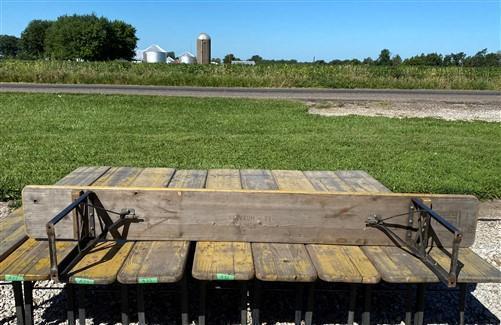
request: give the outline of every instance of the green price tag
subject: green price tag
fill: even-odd
[[[221,273],[217,273],[216,276],[216,280],[235,280],[235,276],[232,274]]]
[[[156,277],[139,277],[138,279],[138,283],[142,284],[157,283],[158,283],[158,278]]]
[[[75,277],[74,280],[76,284],[82,284],[89,285],[93,285],[95,281],[91,279]]]
[[[23,275],[7,274],[5,276],[5,280],[8,281],[24,281],[24,277]]]

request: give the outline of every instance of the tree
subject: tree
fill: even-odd
[[[258,55],[254,55],[248,60],[253,61],[257,63],[261,63],[263,60],[264,59],[260,56]]]
[[[391,62],[393,66],[397,66],[401,64],[402,63],[402,59],[401,58],[398,54],[394,56],[393,57],[391,60],[393,62]]]
[[[134,50],[136,46],[137,39],[134,27],[121,21],[116,21],[110,22],[108,19],[94,15],[75,15],[71,16],[61,16],[48,28],[46,36],[46,51],[48,56],[55,59],[79,59],[93,61],[121,59],[125,59],[130,60],[135,55]]]
[[[0,35],[0,57],[8,58],[12,58],[16,57],[19,51],[20,43],[18,38],[14,36],[8,35]]]
[[[47,31],[53,22],[45,20],[32,20],[21,34],[21,49],[23,57],[33,59],[43,58],[45,55],[45,40]]]
[[[384,49],[382,50],[381,50],[380,54],[376,62],[377,62],[378,65],[391,65],[391,53],[388,49]]]
[[[237,59],[236,58],[234,55],[235,54],[229,53],[231,54],[227,54],[223,59],[223,63],[226,64],[230,64]]]
[[[370,65],[374,64],[374,60],[370,57],[365,58],[362,62],[364,64]]]

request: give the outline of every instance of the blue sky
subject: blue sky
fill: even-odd
[[[121,19],[135,26],[139,39],[138,48],[144,48],[153,43],[180,54],[185,51],[194,51],[196,38],[199,32],[207,32],[213,39],[213,57],[221,57],[230,52],[243,59],[258,54],[266,58],[292,58],[308,61],[314,59],[353,58],[376,57],[382,48],[389,48],[391,52],[406,57],[423,52],[437,51],[441,53],[464,51],[471,55],[484,48],[494,51],[501,51],[501,0],[453,1],[414,1],[410,0],[360,1],[355,0],[347,1],[326,0],[308,1],[264,1],[230,0],[208,1],[156,0],[144,1],[92,0],[72,1],[54,0],[50,1],[32,0],[0,0],[0,34],[19,35],[31,19],[56,19],[59,15],[93,13],[113,19]]]

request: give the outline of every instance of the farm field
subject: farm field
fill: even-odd
[[[281,64],[265,64],[253,66],[218,65],[178,65],[156,64],[139,64],[128,62],[89,62],[0,60],[0,82],[68,83],[73,84],[114,84],[217,87],[263,87],[286,88],[294,87],[311,88],[387,88],[410,89],[456,89],[501,90],[501,67],[483,68],[451,67],[397,66],[393,67],[358,65]]]
[[[84,95],[28,94],[0,94],[0,200],[18,199],[22,188],[28,184],[50,184],[77,167],[85,165],[106,165],[146,167],[165,166],[181,168],[255,168],[317,170],[361,169],[367,171],[395,192],[473,193],[483,199],[501,197],[501,151],[501,129],[498,123],[447,121],[428,119],[396,119],[377,117],[325,117],[307,114],[307,106],[301,102],[269,100],[223,99],[201,99],[176,97]]]

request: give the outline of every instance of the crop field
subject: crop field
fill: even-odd
[[[281,87],[358,88],[442,89],[478,89],[501,90],[501,67],[489,68],[441,67],[423,67],[401,65],[393,67],[358,65],[283,64],[267,64],[252,66],[218,65],[188,65],[142,64],[126,62],[89,62],[0,60],[0,82],[76,83],[95,84],[124,84],[147,85],[228,87]]]
[[[77,167],[87,165],[135,166],[144,167],[167,166],[181,168],[259,168],[313,170],[363,169],[367,171],[395,192],[469,193],[484,198],[501,197],[501,129],[498,123],[478,122],[449,122],[431,119],[401,119],[358,117],[353,116],[330,118],[307,114],[307,107],[301,102],[264,100],[171,98],[148,96],[63,95],[50,94],[0,94],[0,200],[18,199],[22,188],[28,184],[51,184]]]

